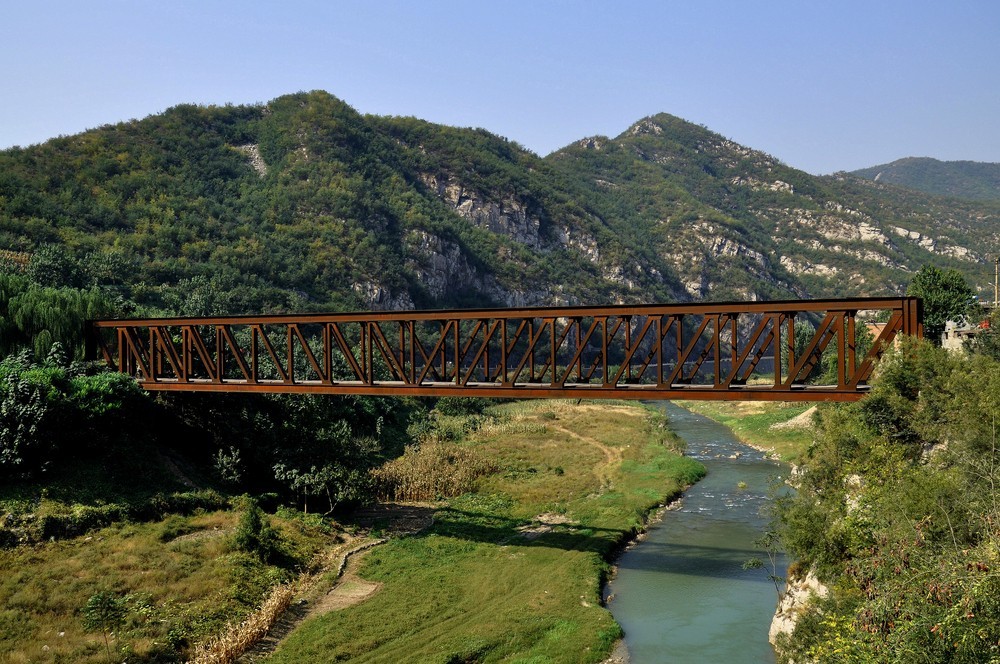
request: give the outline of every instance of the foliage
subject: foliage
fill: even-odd
[[[951,269],[942,270],[932,265],[924,265],[914,276],[907,288],[907,295],[918,297],[923,299],[924,328],[926,337],[939,344],[946,322],[950,320],[959,323],[964,323],[969,316],[974,314],[976,307],[976,294],[957,270]]]
[[[84,628],[90,631],[101,631],[103,635],[109,662],[113,661],[109,638],[110,634],[125,624],[127,608],[123,598],[116,594],[108,591],[100,591],[89,598],[82,611]]]
[[[58,343],[74,357],[82,359],[84,324],[86,320],[110,315],[113,311],[113,306],[105,293],[96,288],[85,290],[60,286],[42,285],[20,275],[0,273],[0,353],[6,355],[23,348],[31,349],[36,359],[45,358],[53,344]]]
[[[64,462],[93,448],[96,444],[120,441],[126,434],[119,428],[125,419],[141,410],[141,396],[134,382],[123,375],[109,374],[90,375],[79,365],[63,366],[59,346],[55,345],[43,364],[36,364],[27,352],[9,356],[0,363],[0,475],[34,475],[60,460]]]
[[[869,396],[856,404],[821,409],[818,439],[806,455],[796,495],[779,499],[780,531],[784,545],[803,563],[813,567],[832,589],[830,598],[812,606],[783,648],[783,656],[797,660],[860,662],[893,661],[981,662],[996,656],[1000,605],[985,595],[997,586],[996,559],[1000,538],[997,486],[1000,481],[1000,451],[995,434],[1000,407],[1000,364],[984,355],[960,357],[922,341],[905,340],[883,360]]]
[[[485,410],[496,402],[492,399],[479,397],[446,397],[436,400],[435,409],[441,414],[447,416],[476,415],[482,414]]]
[[[780,602],[782,585],[786,582],[786,578],[778,573],[778,561],[780,554],[780,539],[776,531],[768,530],[761,537],[754,541],[754,545],[758,548],[764,550],[768,558],[767,564],[758,557],[752,557],[743,563],[743,569],[763,569],[769,581],[773,584],[777,596]]]
[[[243,501],[243,511],[233,537],[233,544],[236,550],[255,555],[263,562],[273,562],[281,552],[281,546],[280,537],[256,501],[247,497]]]

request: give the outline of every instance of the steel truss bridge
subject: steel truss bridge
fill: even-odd
[[[690,304],[205,317],[89,321],[87,328],[87,354],[92,359],[103,359],[110,368],[134,377],[147,390],[485,397],[830,401],[852,401],[863,397],[876,362],[899,334],[922,336],[921,300],[903,297],[823,300]],[[877,317],[886,321],[867,337],[863,321]],[[817,365],[823,365],[830,384],[814,384]]]

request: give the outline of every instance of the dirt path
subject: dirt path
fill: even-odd
[[[388,503],[370,507],[355,515],[360,525],[370,528],[377,528],[386,533],[388,537],[374,537],[369,534],[345,537],[325,553],[317,571],[299,580],[299,588],[291,605],[264,638],[236,661],[241,664],[252,664],[262,661],[275,651],[284,639],[305,620],[333,611],[347,608],[365,601],[380,590],[381,584],[368,581],[357,575],[361,558],[371,549],[387,541],[392,536],[401,536],[416,533],[432,524],[434,508],[429,505]]]
[[[553,425],[552,429],[562,434],[599,449],[605,457],[605,463],[594,468],[594,472],[600,480],[602,493],[609,490],[613,489],[612,474],[614,469],[624,458],[621,449],[608,446],[593,438],[579,434],[559,425]]]

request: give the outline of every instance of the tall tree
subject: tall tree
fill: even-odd
[[[919,297],[923,300],[923,305],[925,336],[939,346],[941,342],[941,336],[947,321],[964,322],[976,309],[976,293],[957,270],[951,269],[942,270],[932,265],[924,265],[916,274],[907,288],[907,295]]]

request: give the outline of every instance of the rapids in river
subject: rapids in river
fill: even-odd
[[[624,630],[631,664],[694,663],[756,664],[776,661],[768,640],[768,629],[778,600],[770,575],[768,555],[753,544],[767,529],[767,520],[761,513],[779,476],[787,476],[788,466],[766,458],[764,454],[739,442],[727,427],[670,403],[664,403],[671,427],[687,444],[687,454],[703,462],[709,474],[683,494],[681,508],[665,512],[661,521],[651,525],[646,538],[622,554],[617,564],[617,573],[604,592],[610,599],[608,606]],[[755,556],[764,562],[764,569],[744,569],[744,563]],[[777,574],[783,577],[788,563],[782,555],[777,560]]]

